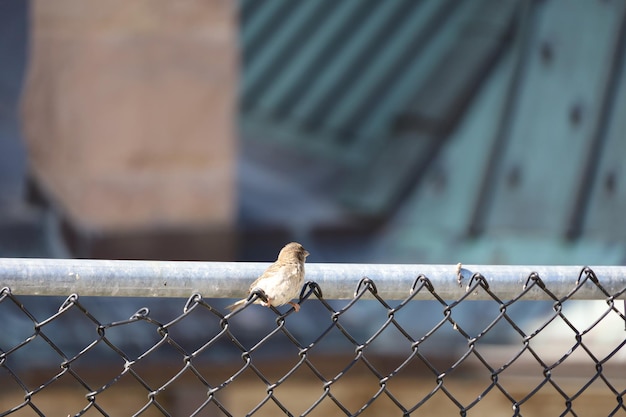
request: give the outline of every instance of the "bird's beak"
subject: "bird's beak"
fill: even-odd
[[[304,253],[304,254],[305,259],[308,255],[309,257],[309,252],[305,250]]]

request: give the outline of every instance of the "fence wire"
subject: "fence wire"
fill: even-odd
[[[568,295],[558,298],[537,273],[530,273],[516,296],[503,301],[490,289],[488,279],[479,273],[473,273],[464,296],[452,301],[441,298],[427,275],[417,275],[405,299],[392,303],[380,297],[376,282],[366,277],[359,282],[351,301],[325,300],[321,286],[307,281],[300,295],[301,312],[251,304],[263,293],[252,293],[243,309],[228,314],[217,299],[206,299],[199,293],[191,294],[178,315],[166,322],[144,306],[125,320],[109,322],[90,313],[91,298],[81,299],[76,293],[69,296],[54,313],[41,320],[24,301],[32,298],[14,295],[8,286],[0,290],[0,323],[20,321],[20,329],[0,325],[0,415],[66,415],[190,415],[194,416],[275,415],[357,415],[383,411],[377,404],[384,404],[386,415],[413,415],[421,412],[466,415],[490,415],[483,403],[500,407],[492,415],[534,415],[538,407],[548,415],[626,415],[624,370],[626,335],[621,301],[626,288],[605,288],[592,269],[585,267],[573,281]],[[604,296],[603,307],[581,327],[564,309],[582,286],[594,285]],[[539,289],[551,300],[549,310],[530,326],[511,313],[516,305],[526,310],[525,295]],[[468,326],[461,306],[476,302],[468,300],[477,292],[483,292],[488,299],[488,321],[478,329]],[[555,323],[568,330],[564,351],[537,341],[554,333]],[[414,298],[425,293],[441,314],[420,316],[413,307],[423,302]],[[610,319],[621,325],[609,329],[614,341],[605,343],[598,331],[602,322]],[[509,343],[494,350],[490,340],[506,328]],[[430,343],[442,332],[454,333],[455,349],[445,344],[451,339]],[[390,345],[395,360],[380,360],[380,346]],[[308,307],[320,324],[313,325],[305,318]],[[58,387],[71,387],[72,400],[67,399]],[[585,370],[584,377],[572,373],[572,363]],[[115,330],[121,328],[131,329],[122,339]],[[258,327],[268,329],[257,338],[252,330]],[[427,324],[427,330],[416,331],[416,323]],[[600,392],[603,406],[595,404]],[[55,409],[47,404],[52,395]],[[128,334],[135,335],[138,340],[129,340]],[[508,372],[522,377],[512,379]],[[45,355],[44,367],[38,362]]]

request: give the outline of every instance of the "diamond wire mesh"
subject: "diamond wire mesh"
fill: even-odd
[[[179,415],[182,408],[190,415],[329,415],[359,415],[375,409],[376,403],[385,403],[389,413],[407,415],[428,410],[429,403],[447,404],[448,410],[461,415],[488,415],[479,405],[497,398],[514,417],[533,412],[532,400],[554,415],[583,415],[590,409],[582,403],[604,391],[604,412],[596,408],[592,415],[626,415],[624,400],[626,382],[615,369],[622,367],[626,332],[623,325],[610,331],[622,333],[616,345],[598,351],[594,339],[600,323],[610,317],[624,323],[625,317],[616,304],[626,288],[607,291],[591,268],[583,268],[568,295],[558,299],[535,272],[529,275],[516,298],[502,300],[490,290],[487,279],[478,273],[472,276],[465,296],[449,302],[441,298],[426,275],[418,275],[405,299],[394,305],[379,297],[375,281],[363,277],[352,300],[339,308],[323,297],[322,290],[316,283],[307,281],[299,297],[305,311],[308,303],[316,303],[316,317],[326,316],[329,320],[305,336],[292,308],[284,313],[251,305],[262,293],[252,293],[243,309],[225,315],[199,294],[192,294],[180,314],[170,321],[158,321],[145,306],[126,320],[104,323],[89,312],[89,306],[72,293],[55,313],[40,321],[7,287],[0,292],[0,323],[5,313],[20,316],[21,329],[4,328],[2,334],[20,334],[20,342],[6,346],[6,337],[0,339],[0,415],[47,415],[42,393],[61,384],[71,385],[83,401],[74,409],[58,396],[64,415]],[[582,327],[566,316],[564,307],[582,286],[591,283],[605,294],[604,309]],[[532,289],[540,288],[552,301],[551,309],[534,328],[517,323],[510,311]],[[454,314],[473,292],[486,291],[495,314],[476,332],[464,324],[464,313]],[[411,323],[420,320],[407,310],[417,293],[427,291],[443,314],[438,318],[428,317],[429,329],[417,333]],[[569,331],[573,344],[561,355],[535,342],[542,334],[551,333],[557,321]],[[375,348],[393,333],[405,355],[392,364],[378,360]],[[449,362],[439,360],[445,344],[428,345],[444,329],[451,330],[462,343]],[[499,332],[505,327],[515,341],[504,355],[494,355],[485,343],[490,333]],[[573,386],[559,371],[575,358],[591,371]],[[246,327],[256,320],[275,322],[259,340],[246,336]],[[190,343],[180,328],[183,322],[195,322],[200,342]],[[140,325],[144,328],[132,332],[140,339],[130,343],[114,333],[116,329]],[[44,371],[33,377],[26,369],[36,367],[38,352],[45,347],[48,351]],[[344,362],[329,367],[320,351],[343,351]],[[523,390],[506,373],[515,366],[527,370]],[[290,380],[306,380],[305,393],[283,390]],[[277,351],[282,365],[266,365],[261,351]],[[366,310],[384,312],[378,320],[357,316]],[[366,390],[366,397],[354,400],[345,391]],[[76,341],[62,331],[70,327],[80,336]],[[355,322],[375,327],[367,333],[359,329]],[[224,366],[224,359],[239,357],[234,366]],[[96,373],[90,372],[90,364],[104,363]],[[356,305],[373,298],[364,309]],[[471,386],[470,394],[462,390],[464,385]],[[124,411],[119,411],[119,402],[125,402]],[[347,318],[356,309],[357,318]],[[287,360],[286,350],[294,357]],[[288,344],[289,349],[277,349]]]

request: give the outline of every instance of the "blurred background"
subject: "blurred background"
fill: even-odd
[[[626,3],[622,1],[554,0],[299,1],[166,1],[0,0],[0,256],[139,259],[273,261],[282,245],[296,239],[310,251],[309,262],[620,265],[626,260],[626,140]],[[528,320],[551,309],[550,303],[523,304],[518,317]],[[416,303],[417,314],[441,315],[440,304]],[[491,319],[477,314],[467,328],[481,330]],[[180,311],[180,300],[168,300],[159,307]],[[362,324],[371,308],[364,304],[355,320]],[[448,344],[455,331],[448,329],[439,342]],[[92,300],[107,312],[110,300]],[[484,304],[474,303],[467,312],[484,311]],[[428,331],[427,323],[413,323],[416,331]],[[491,341],[498,343],[508,340],[504,331]],[[259,320],[247,324],[261,333]]]
[[[624,79],[625,5],[618,1],[447,1],[335,2],[248,1],[99,3],[64,0],[58,2],[3,0],[0,5],[0,246],[2,255],[142,259],[271,260],[286,241],[299,240],[311,251],[310,261],[445,263],[621,264],[625,256],[626,171],[622,162],[626,113],[626,83]]]

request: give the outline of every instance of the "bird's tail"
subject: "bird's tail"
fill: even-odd
[[[227,306],[226,308],[232,311],[234,311],[242,307],[247,301],[248,300],[244,298],[232,304]]]

